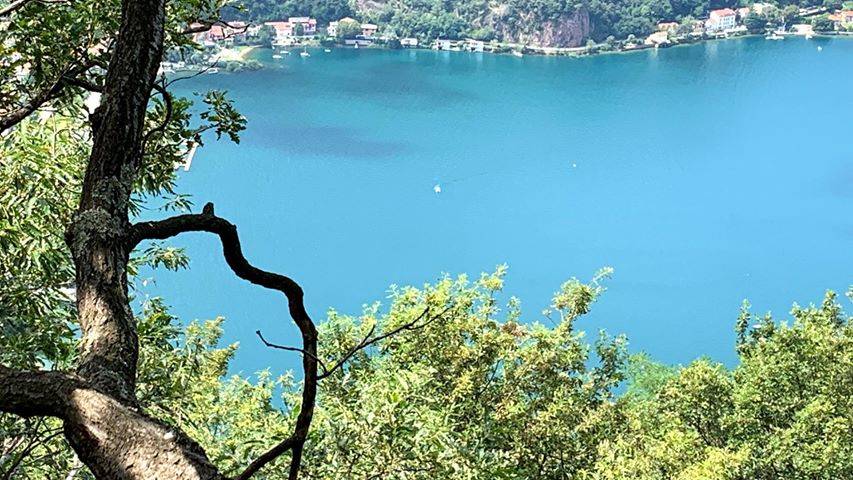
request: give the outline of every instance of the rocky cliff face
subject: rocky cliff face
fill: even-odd
[[[588,9],[582,8],[561,14],[533,13],[542,10],[534,5],[534,0],[509,2],[505,0],[491,0],[487,6],[473,7],[477,0],[445,0],[443,14],[454,16],[462,20],[469,30],[486,29],[493,31],[497,40],[545,47],[574,47],[582,45],[589,37],[592,29]],[[358,14],[363,17],[374,16],[390,16],[392,12],[416,16],[433,16],[436,12],[425,8],[420,3],[412,0],[353,0],[353,4]]]
[[[522,14],[515,26],[501,21],[500,18],[492,19],[489,26],[495,31],[499,39],[510,42],[546,47],[574,47],[581,46],[589,36],[591,32],[590,18],[587,9],[580,9],[571,14],[564,14],[553,20],[538,20],[534,14]]]

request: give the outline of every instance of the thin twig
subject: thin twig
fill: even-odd
[[[351,349],[339,360],[330,368],[324,371],[324,373],[318,376],[318,381],[328,377],[341,367],[353,356],[359,351],[405,330],[416,330],[424,328],[438,318],[442,317],[445,313],[451,309],[453,305],[449,305],[442,312],[419,325],[416,324],[429,313],[430,307],[426,307],[424,311],[415,319],[381,335],[370,338],[375,330],[375,323],[368,333],[356,346]]]
[[[307,355],[317,361],[320,367],[324,373],[328,370],[327,369],[324,363],[321,359],[302,348],[293,347],[276,344],[270,342],[265,339],[260,330],[256,330],[256,334],[265,346],[275,349],[297,352],[302,354]]]

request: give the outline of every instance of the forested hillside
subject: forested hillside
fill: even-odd
[[[742,0],[434,0],[315,0],[304,1],[244,0],[244,12],[234,13],[235,17],[257,20],[276,19],[299,15],[313,15],[321,24],[346,16],[352,16],[385,26],[399,36],[413,36],[430,39],[470,37],[483,40],[493,39],[546,46],[577,46],[590,37],[599,42],[610,36],[622,39],[630,35],[643,36],[654,31],[659,21],[681,21],[688,17],[703,18],[713,9],[746,5],[753,3]],[[839,3],[832,0],[783,0],[773,3],[780,7],[788,5],[809,6]]]

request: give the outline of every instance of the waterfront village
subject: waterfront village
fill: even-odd
[[[520,56],[527,54],[580,56],[601,53],[660,48],[706,40],[760,34],[769,40],[780,40],[793,35],[811,38],[815,35],[853,35],[853,4],[847,3],[843,9],[830,11],[825,7],[801,8],[783,12],[770,3],[755,3],[747,7],[715,9],[709,12],[708,18],[698,19],[688,18],[680,22],[660,22],[655,32],[644,38],[636,38],[633,34],[622,40],[610,37],[600,44],[588,39],[586,45],[574,47],[549,47],[493,41],[488,42],[471,38],[455,39],[448,38],[422,39],[412,37],[400,38],[378,25],[347,18],[331,22],[324,27],[319,26],[316,19],[308,17],[291,17],[285,20],[253,24],[240,21],[190,24],[196,49],[168,53],[162,68],[166,73],[178,70],[204,70],[212,74],[223,68],[229,71],[261,68],[261,63],[251,59],[248,52],[259,47],[273,48],[273,59],[279,60],[292,54],[309,57],[308,47],[323,47],[327,53],[334,46],[357,48],[375,47],[388,48],[430,48],[435,50],[504,53]],[[797,20],[788,26],[787,20]]]

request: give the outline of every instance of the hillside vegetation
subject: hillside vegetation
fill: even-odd
[[[733,0],[477,0],[316,0],[301,1],[247,0],[243,2],[244,11],[234,15],[243,19],[264,20],[285,18],[289,16],[308,15],[315,17],[322,24],[347,16],[379,24],[401,37],[413,36],[427,39],[469,37],[482,40],[494,40],[533,44],[543,46],[578,46],[590,38],[599,42],[611,36],[622,40],[630,35],[645,36],[654,31],[658,22],[707,17],[708,12],[713,9],[746,5],[752,2]],[[790,5],[804,7],[840,3],[833,0],[784,0],[773,3],[779,7]]]

